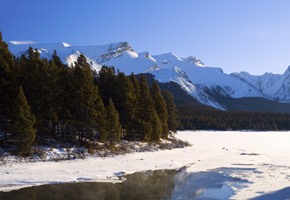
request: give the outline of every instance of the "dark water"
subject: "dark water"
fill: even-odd
[[[153,199],[151,200],[169,199],[171,192],[174,187],[174,177],[177,171],[173,170],[167,171],[157,171],[138,173],[126,176],[127,180],[121,183],[76,183],[66,184],[48,185],[26,188],[5,193],[0,193],[0,199],[15,200],[85,200],[146,200]]]
[[[182,168],[179,170],[164,170],[141,172],[126,176],[127,180],[121,183],[76,183],[64,184],[48,185],[26,188],[9,192],[0,192],[0,200],[61,200],[143,200],[186,200],[195,199],[202,200],[209,199],[213,200],[228,199],[234,194],[233,189],[226,184],[229,182],[243,184],[248,181],[244,180],[233,178],[226,173],[228,169],[221,169],[214,171],[195,173],[190,174],[186,172],[186,168]]]

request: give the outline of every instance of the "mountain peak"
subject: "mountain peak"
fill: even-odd
[[[162,62],[162,64],[176,63],[174,62],[179,61],[183,61],[179,56],[173,53],[169,52],[170,53],[166,53],[158,55],[152,56],[156,59]]]
[[[199,59],[195,57],[191,56],[190,56],[186,58],[184,58],[185,63],[186,62],[188,62],[200,67],[204,67],[204,63]]]
[[[103,63],[113,58],[115,58],[121,56],[123,52],[127,51],[135,53],[134,52],[134,50],[128,42],[121,42],[117,43],[112,43],[108,45],[107,46],[105,52],[102,52],[102,53],[97,60],[97,62],[102,63]]]
[[[118,51],[134,51],[130,44],[127,42],[121,42],[117,43],[113,43],[109,44],[109,46],[107,50],[108,51],[115,51],[113,50]]]

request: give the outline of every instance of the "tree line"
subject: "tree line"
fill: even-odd
[[[48,141],[86,144],[98,141],[113,145],[122,139],[131,140],[158,141],[162,138],[167,139],[170,132],[175,132],[177,126],[175,105],[172,94],[167,91],[161,91],[157,82],[154,82],[150,88],[145,75],[141,75],[139,79],[132,73],[129,77],[120,72],[116,73],[114,68],[105,66],[97,73],[92,71],[84,55],[80,55],[74,65],[69,67],[62,62],[55,50],[51,59],[41,58],[37,49],[29,48],[27,52],[19,57],[14,57],[9,50],[0,33],[0,131],[3,137],[0,144],[6,147],[14,146],[17,153],[23,155],[27,155],[32,145],[36,143],[41,144]]]
[[[178,129],[183,130],[183,129],[190,130],[270,130],[274,131],[279,130],[290,130],[290,114],[288,113],[259,112],[243,111],[224,111],[211,108],[203,106],[204,107],[198,107],[190,105],[186,105],[177,105],[178,111],[178,115],[179,125]]]

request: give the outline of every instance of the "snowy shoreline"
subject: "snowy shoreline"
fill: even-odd
[[[243,189],[233,187],[236,194],[233,198],[238,199],[246,199],[255,197],[265,193],[282,189],[290,185],[290,132],[253,132],[249,131],[245,132],[223,131],[181,131],[176,134],[176,138],[189,142],[192,146],[179,149],[157,151],[153,152],[140,152],[103,158],[99,157],[89,157],[84,159],[70,160],[55,162],[35,162],[27,163],[23,162],[4,165],[0,166],[0,191],[9,191],[26,187],[46,184],[76,182],[93,181],[97,182],[104,181],[118,181],[118,172],[132,173],[149,170],[168,169],[177,169],[185,166],[189,166],[187,172],[200,172],[222,168],[249,168],[249,166],[259,173],[253,173],[246,170],[243,172],[231,175],[236,177],[245,179],[249,182]]]

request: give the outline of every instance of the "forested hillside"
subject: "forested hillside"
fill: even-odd
[[[149,87],[145,76],[141,75],[139,81],[134,75],[126,76],[120,72],[116,73],[113,67],[104,67],[97,73],[92,71],[85,57],[81,55],[71,68],[63,64],[55,51],[50,60],[41,58],[37,50],[29,48],[27,52],[21,56],[16,58],[9,52],[8,46],[0,37],[0,44],[0,116],[1,144],[5,147],[14,146],[16,152],[22,155],[27,155],[32,145],[36,143],[41,144],[47,141],[64,142],[86,144],[96,141],[107,143],[112,146],[121,139],[151,141],[158,141],[162,138],[166,139],[170,131],[175,131],[177,126],[175,105],[171,94],[167,92],[162,93],[156,81]]]
[[[178,111],[178,118],[180,122],[178,129],[181,130],[260,130],[290,130],[290,114],[288,113],[253,112],[247,111],[227,111],[217,110],[212,108],[206,107],[197,107],[193,108],[190,104],[186,105],[177,105]]]

